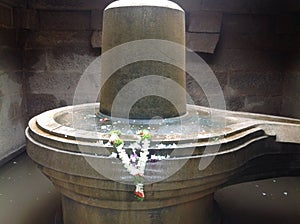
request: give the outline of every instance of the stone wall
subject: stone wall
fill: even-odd
[[[43,111],[62,106],[73,104],[73,96],[78,82],[82,74],[87,67],[96,57],[100,55],[100,49],[92,49],[90,41],[92,31],[90,27],[91,19],[91,12],[88,10],[79,10],[63,11],[51,9],[35,9],[31,8],[32,12],[36,15],[38,23],[33,25],[28,34],[27,40],[24,50],[24,67],[27,79],[28,108],[29,118]]]
[[[228,1],[222,0],[177,0],[176,2],[186,10],[187,32],[187,46],[198,53],[211,67],[219,81],[225,96],[227,109],[281,115],[293,115],[290,110],[297,111],[297,105],[288,102],[295,101],[295,91],[291,91],[287,98],[285,89],[293,79],[288,73],[287,64],[283,62],[294,48],[291,40],[296,38],[286,30],[294,30],[295,27],[288,25],[287,15],[296,15],[300,7],[297,1],[290,0],[284,3],[280,1],[258,0],[232,0]],[[102,11],[111,1],[90,0],[86,1],[78,0],[74,1],[68,0],[59,1],[45,0],[30,0],[27,8],[32,11],[38,22],[31,25],[29,34],[25,49],[25,68],[28,80],[28,89],[29,115],[32,116],[42,111],[52,108],[71,104],[74,91],[83,71],[92,60],[100,54],[101,43]],[[206,98],[199,86],[188,76],[188,90],[197,104],[208,105]]]
[[[24,77],[22,69],[22,51],[20,35],[21,33],[15,26],[13,19],[14,7],[24,6],[25,3],[21,1],[13,1],[8,3],[10,4],[0,2],[0,165],[25,146],[24,130],[26,126],[26,100],[24,88],[26,83]]]

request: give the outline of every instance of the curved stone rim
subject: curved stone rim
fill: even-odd
[[[166,0],[155,1],[149,0],[118,0],[120,1],[115,1],[108,5],[105,9],[106,10],[114,8],[129,7],[135,6],[142,7],[160,7],[172,9],[177,10],[184,12],[184,10],[177,4],[173,2]]]
[[[257,131],[263,131],[268,136],[276,136],[278,142],[300,142],[300,136],[290,135],[289,130],[300,131],[300,120],[265,115],[225,111],[208,108],[198,106],[188,105],[188,108],[192,108],[200,111],[206,113],[212,112],[221,116],[225,116],[231,119],[232,124],[227,124],[221,131],[210,133],[199,133],[196,135],[188,136],[182,136],[178,137],[169,135],[167,139],[166,136],[153,136],[151,141],[154,143],[159,142],[166,144],[166,146],[159,149],[163,149],[170,149],[169,145],[178,141],[180,143],[177,147],[200,147],[214,145],[218,145],[233,142],[237,139]],[[98,108],[99,103],[93,103],[81,105],[70,106],[54,109],[43,113],[33,118],[29,123],[31,131],[35,132],[33,125],[45,133],[35,133],[37,135],[50,141],[54,141],[58,140],[64,142],[74,141],[75,142],[70,144],[76,144],[85,145],[93,147],[98,146],[96,143],[99,141],[107,142],[110,136],[109,134],[105,133],[81,130],[77,130],[71,127],[64,126],[56,122],[55,117],[65,113],[72,113],[74,108],[79,110],[85,108]],[[136,136],[122,135],[122,138],[127,142],[137,141]],[[159,148],[151,148],[152,149],[157,149]]]
[[[40,128],[44,131],[56,136],[63,136],[67,138],[79,139],[83,139],[102,140],[106,141],[110,138],[109,134],[76,129],[72,127],[65,126],[57,122],[55,118],[65,113],[69,113],[86,108],[92,109],[97,107],[100,105],[97,103],[93,103],[91,104],[85,104],[73,106],[69,106],[55,109],[47,111],[41,114],[36,117],[36,122],[39,128]],[[242,131],[246,129],[251,128],[258,124],[263,123],[261,121],[245,120],[245,123],[242,122],[234,124],[228,124],[224,127],[218,130],[213,132],[199,133],[195,133],[195,135],[184,135],[178,136],[175,134],[166,133],[165,135],[153,136],[152,138],[152,142],[174,142],[178,141],[183,142],[195,142],[195,137],[196,135],[197,142],[204,141],[210,142],[209,139],[216,138],[226,136],[233,134],[238,131]],[[194,107],[190,105],[186,105],[188,109],[192,108],[202,113],[209,113],[209,109],[205,110],[205,108],[198,107]],[[129,135],[122,135],[122,138],[126,141],[136,141],[136,137]],[[229,123],[232,118],[228,117],[227,122]],[[239,121],[243,121],[243,119],[239,119]]]

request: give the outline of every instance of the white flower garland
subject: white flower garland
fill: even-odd
[[[118,131],[112,131],[109,139],[109,143],[113,145],[116,149],[118,155],[121,160],[123,165],[130,174],[136,177],[136,185],[135,194],[139,201],[143,201],[144,197],[143,182],[143,178],[146,166],[148,160],[150,141],[151,136],[150,132],[146,130],[141,130],[143,131],[138,132],[139,137],[139,141],[134,143],[129,146],[132,150],[133,154],[129,157],[124,148],[124,141],[120,137],[121,133]],[[139,156],[137,155],[136,150],[140,150]]]
[[[111,135],[107,144],[103,144],[109,146],[113,145],[117,152],[118,153],[112,152],[110,157],[117,158],[121,159],[123,165],[129,173],[135,177],[135,181],[136,185],[135,194],[139,201],[143,201],[145,196],[144,193],[144,175],[146,167],[147,162],[148,162],[151,133],[147,130],[142,130],[137,133],[139,139],[135,142],[130,144],[129,147],[132,151],[132,154],[129,156],[124,148],[124,141],[120,138],[121,132],[119,131],[111,131]],[[150,161],[158,161],[170,158],[170,155],[165,156],[155,155],[150,155]],[[155,146],[159,149],[164,148],[176,148],[177,146],[175,143],[171,145],[166,145],[160,144]]]

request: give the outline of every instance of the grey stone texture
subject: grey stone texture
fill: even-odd
[[[94,30],[102,30],[102,26],[103,10],[101,9],[96,9],[91,11],[91,29]]]
[[[300,9],[300,3],[296,0],[281,1],[258,0],[175,0],[186,12],[186,27],[200,27],[199,31],[187,35],[187,39],[194,35],[194,46],[188,40],[188,47],[197,51],[213,70],[218,80],[221,79],[220,85],[223,90],[228,109],[233,110],[266,113],[296,117],[300,117],[299,80],[299,64],[300,34],[299,30],[300,18],[297,13]],[[26,102],[26,95],[31,103],[26,106],[30,117],[42,111],[63,105],[72,104],[73,92],[82,73],[93,59],[100,55],[102,22],[100,14],[111,1],[89,0],[64,0],[60,1],[44,0],[31,0],[27,2],[23,0],[1,0],[0,9],[0,71],[8,77],[22,76],[23,70],[24,76],[21,93],[17,87],[13,86],[22,102]],[[207,98],[195,81],[187,79],[187,88],[195,103],[201,105],[207,105]],[[210,28],[217,22],[209,16],[198,24],[195,19],[204,15],[222,15],[220,31],[211,33]],[[14,150],[19,147],[9,142],[3,150],[8,151]],[[7,102],[10,95],[1,96],[1,102]],[[9,78],[5,78],[4,84],[8,82]],[[204,29],[207,23],[211,25]],[[203,13],[198,17],[197,12]],[[26,119],[20,118],[20,122]]]
[[[0,5],[0,25],[6,27],[12,27],[13,25],[13,19],[12,15],[13,11],[12,7],[11,7],[7,5]]]
[[[16,37],[16,31],[17,33],[16,29],[12,28],[7,29],[5,28],[0,28],[0,46],[10,46],[12,47],[16,45],[15,41]]]
[[[20,29],[27,29],[34,30],[38,29],[39,25],[38,10],[19,8],[15,8],[14,11],[14,26]]]
[[[214,53],[216,47],[219,40],[220,35],[219,34],[201,33],[186,33],[186,47],[192,50],[197,52],[210,53]]]
[[[140,61],[131,60],[123,67],[111,74],[110,71],[114,65],[113,61],[117,55],[113,56],[108,55],[109,58],[107,62],[102,64],[102,81],[104,84],[101,90],[100,107],[100,112],[109,115],[113,115],[113,104],[122,88],[131,84],[135,80],[155,75],[160,79],[159,81],[149,80],[148,83],[135,83],[131,90],[126,90],[127,98],[133,98],[137,95],[145,93],[144,97],[139,98],[128,112],[125,106],[114,112],[114,116],[127,118],[128,116],[134,119],[150,119],[156,116],[164,118],[175,117],[186,113],[186,95],[182,88],[185,88],[185,73],[179,66],[185,64],[185,49],[181,47],[172,46],[171,52],[168,43],[160,44],[157,41],[150,45],[144,42],[141,46],[138,40],[153,39],[172,42],[181,46],[185,45],[185,16],[183,10],[167,5],[162,7],[153,2],[153,5],[139,6],[136,3],[123,1],[124,7],[121,0],[110,7],[105,9],[104,14],[102,50],[106,52],[124,43],[131,42],[131,46],[121,49],[119,54],[126,58],[128,54],[137,54],[139,58],[135,59]],[[169,60],[175,61],[176,65],[168,64],[162,58],[160,54],[164,55]],[[161,83],[168,83],[167,79],[177,83],[168,88]],[[157,93],[145,90],[145,85],[151,86],[153,84],[152,90],[156,90]],[[133,48],[146,48],[142,51],[132,51]],[[145,59],[140,59],[143,55],[147,55]],[[158,49],[152,52],[151,49]]]
[[[16,153],[19,150],[25,145],[25,141],[24,130],[26,126],[26,97],[24,89],[25,87],[25,81],[22,69],[22,65],[21,50],[17,48],[15,32],[10,29],[5,29],[1,29],[1,33],[8,37],[15,37],[10,41],[1,41],[0,52],[0,137],[0,160],[5,159]]]
[[[46,11],[40,11],[39,13],[40,29],[43,30],[90,30],[90,11],[48,11],[44,10]]]
[[[31,49],[43,49],[55,47],[59,47],[72,46],[81,47],[89,49],[90,43],[90,41],[91,31],[56,31],[52,30],[44,31],[39,30],[34,32],[30,33],[28,40],[27,38],[26,48]]]
[[[91,39],[91,44],[93,48],[101,48],[102,44],[102,31],[93,31]]]
[[[79,10],[77,9],[84,10],[101,9],[103,10],[107,5],[113,1],[113,0],[62,0],[58,1],[48,0],[29,0],[29,6],[32,8],[44,10],[52,9],[53,10]]]
[[[38,118],[31,119],[25,135],[28,139],[27,150],[28,154],[39,166],[45,175],[49,177],[53,183],[62,194],[62,200],[63,220],[65,224],[73,224],[86,223],[93,224],[100,223],[120,224],[139,223],[141,219],[146,224],[158,223],[171,224],[180,224],[184,223],[195,224],[203,223],[208,224],[220,224],[220,212],[214,203],[213,196],[215,192],[225,186],[244,181],[249,181],[276,175],[295,173],[299,172],[300,120],[251,113],[235,112],[199,107],[192,108],[201,114],[213,114],[218,118],[227,122],[226,126],[221,125],[211,131],[203,132],[196,129],[193,134],[183,133],[181,137],[183,141],[178,141],[177,135],[170,135],[168,131],[152,137],[151,141],[155,143],[167,139],[170,144],[176,142],[176,149],[167,147],[163,149],[169,154],[175,151],[180,151],[179,155],[173,154],[172,158],[154,163],[148,162],[144,173],[145,181],[145,199],[142,203],[137,201],[133,194],[135,178],[129,174],[121,161],[112,159],[109,155],[114,149],[102,146],[95,142],[106,140],[106,134],[98,132],[96,136],[91,132],[74,128],[72,110],[76,111],[80,114],[89,114],[100,105],[96,103],[56,109],[45,113]],[[132,141],[133,135],[122,135],[126,143]],[[214,154],[207,154],[206,148],[214,150]],[[153,174],[159,181],[152,183]],[[193,151],[185,150],[193,146]],[[187,159],[183,164],[181,159]],[[210,134],[209,139],[205,133]]]
[[[222,13],[216,12],[193,11],[192,11],[189,15],[189,27],[188,31],[191,32],[198,32],[215,33],[219,33],[221,29],[222,19]]]

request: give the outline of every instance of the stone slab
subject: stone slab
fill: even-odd
[[[91,44],[93,48],[101,48],[102,46],[102,31],[93,31],[91,38]]]
[[[13,12],[12,8],[6,5],[2,4],[1,3],[0,1],[0,27],[12,27],[13,25]]]
[[[55,46],[55,47],[66,46],[80,46],[89,47],[90,45],[90,40],[91,32],[93,31],[69,31],[63,30],[59,31],[47,30],[42,31],[40,30],[33,33],[31,33],[31,35],[27,42],[27,48],[47,48]]]
[[[80,47],[70,46],[63,46],[61,47],[57,47],[50,49],[47,50],[47,67],[49,71],[67,71],[78,72],[83,73],[86,68],[95,60],[98,55],[99,57],[99,53],[96,49]]]
[[[248,111],[252,111],[256,113],[266,113],[272,115],[280,115],[282,102],[281,96],[268,97],[260,96],[247,96],[245,99],[245,106],[243,109],[243,110]]]
[[[197,11],[201,10],[202,4],[202,0],[174,0],[174,2],[175,2],[185,10],[186,12],[191,11]]]
[[[281,85],[282,87],[283,78],[282,74],[278,72],[278,73],[273,72],[271,73],[266,73],[244,72],[235,72],[230,75],[229,80],[229,85],[236,93],[236,95],[244,95],[269,96],[280,96],[282,93]]]
[[[45,9],[50,10],[48,9],[63,10],[76,10],[80,9],[83,10],[100,9],[104,9],[107,5],[113,1],[114,0],[29,0],[29,5],[31,8],[40,9]]]
[[[279,52],[259,50],[231,49],[225,49],[218,51],[216,51],[214,55],[202,54],[201,57],[207,62],[214,72],[232,72],[236,71],[239,72],[243,71],[245,72],[247,71],[264,73],[265,72],[277,72],[283,70],[282,58],[282,54]]]
[[[275,30],[276,22],[276,16],[272,15],[255,15],[235,14],[224,14],[223,19],[223,23],[222,30],[231,33],[254,34],[252,33],[269,33],[273,34]]]
[[[89,30],[91,29],[90,24],[90,12],[88,11],[39,11],[40,29],[41,30],[60,30],[64,31],[69,30]]]
[[[200,32],[215,33],[219,33],[221,29],[222,21],[222,13],[214,12],[195,11],[191,11],[189,15],[189,26],[188,31],[191,32]]]
[[[25,7],[27,2],[26,0],[1,0],[1,2],[10,6],[19,7]]]
[[[94,30],[102,30],[102,22],[103,14],[103,10],[97,9],[96,10],[92,10],[91,13],[91,29]]]
[[[294,15],[290,14],[288,15],[281,15],[276,18],[276,33],[281,34],[290,34],[299,33],[300,31],[300,19],[299,15]]]
[[[13,29],[0,28],[0,46],[9,46],[13,47],[16,46],[17,42],[16,44],[16,29],[12,28]]]
[[[38,13],[36,10],[30,9],[16,8],[14,11],[14,26],[18,28],[33,30],[36,30],[39,26],[39,20]]]
[[[234,13],[238,14],[243,13],[249,14],[248,13],[254,14],[252,13],[260,13],[258,14],[264,13],[273,14],[282,12],[282,8],[283,9],[286,2],[285,2],[278,0],[202,0],[202,10],[215,11],[219,11],[229,13]]]
[[[67,96],[69,95],[73,97],[77,84],[80,79],[81,75],[80,73],[73,73],[62,71],[60,72],[49,72],[31,73],[27,73],[29,86],[28,86],[30,90],[31,94],[46,94],[55,96],[59,95],[63,95]]]
[[[26,69],[26,71],[44,71],[47,69],[46,58],[46,51],[43,49],[28,49],[24,50],[24,69]]]
[[[22,55],[20,49],[13,48],[0,46],[0,70],[5,71],[13,71],[22,70]]]
[[[186,47],[196,52],[213,53],[214,53],[216,47],[219,40],[220,36],[219,34],[215,34],[199,33],[186,33]]]

